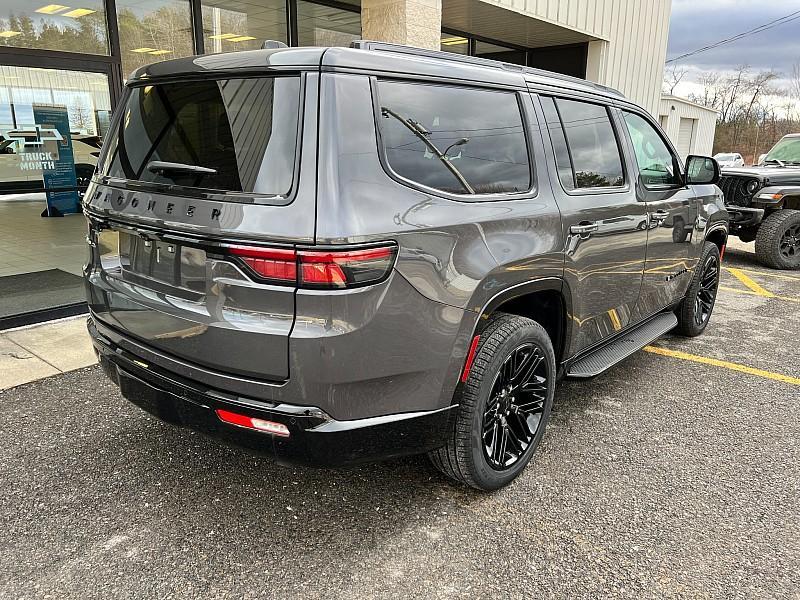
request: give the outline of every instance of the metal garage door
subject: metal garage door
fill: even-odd
[[[681,157],[685,159],[687,155],[691,153],[691,145],[695,128],[696,119],[680,118],[679,129],[677,145],[677,149]]]

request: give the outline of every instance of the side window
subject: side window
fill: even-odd
[[[676,171],[676,163],[675,158],[663,139],[651,124],[643,117],[635,113],[623,112],[625,122],[630,135],[642,182],[646,186],[681,185],[680,175]]]
[[[575,100],[543,98],[543,105],[552,104],[560,121],[566,142],[569,163],[565,162],[564,151],[559,149],[560,142],[553,141],[560,177],[563,183],[567,169],[572,170],[573,180],[571,186],[565,184],[566,189],[617,187],[624,185],[624,175],[619,147],[607,108],[601,105]],[[548,114],[547,119],[552,139],[554,129],[558,130],[548,122],[555,117]]]
[[[462,195],[525,192],[531,187],[531,177],[528,152],[521,111],[516,93],[437,85],[380,81],[377,85],[381,139],[389,167],[398,175],[431,188]]]

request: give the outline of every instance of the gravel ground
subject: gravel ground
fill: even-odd
[[[552,421],[533,463],[513,485],[495,494],[481,494],[446,482],[421,457],[338,471],[290,469],[157,422],[123,400],[97,368],[82,369],[0,393],[0,598],[117,598],[210,597],[223,598],[502,597],[800,597],[800,386],[642,352],[591,382],[566,382],[558,389]],[[709,332],[695,341],[666,337],[657,345],[800,377],[797,341],[800,319],[797,302],[743,293],[748,289],[726,271],[722,284],[742,291],[722,291]],[[781,298],[800,298],[800,281],[749,274]],[[740,245],[729,252],[725,264],[765,272]]]

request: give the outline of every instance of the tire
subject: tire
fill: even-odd
[[[521,473],[533,455],[543,435],[551,411],[556,379],[555,356],[550,338],[542,326],[529,319],[512,315],[498,314],[493,316],[481,336],[469,375],[461,393],[458,411],[451,422],[451,431],[445,446],[428,454],[436,468],[452,479],[484,491],[496,490],[508,484]],[[525,373],[518,377],[516,389],[510,375],[516,365],[520,373],[532,368],[527,384],[523,382]],[[524,363],[529,354],[530,362]]]
[[[755,250],[758,261],[765,266],[777,269],[800,269],[800,210],[784,209],[770,214],[761,224],[755,239]]]
[[[695,337],[703,333],[709,323],[716,299],[720,275],[720,255],[718,247],[710,242],[704,242],[702,254],[693,275],[685,296],[676,312],[678,319],[677,332],[686,337]]]

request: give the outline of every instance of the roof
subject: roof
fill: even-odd
[[[702,105],[698,103],[692,101],[686,98],[668,94],[661,94],[661,102],[675,102],[691,106],[700,110],[711,112],[715,114],[719,114],[719,111],[713,108]]]
[[[355,41],[350,48],[296,47],[212,54],[167,60],[139,68],[131,76],[128,82],[142,82],[150,79],[192,74],[208,74],[238,72],[257,73],[296,69],[317,69],[333,71],[360,71],[391,74],[411,74],[524,88],[528,83],[581,91],[617,99],[625,98],[619,91],[581,79],[534,68],[480,58],[372,41]]]

